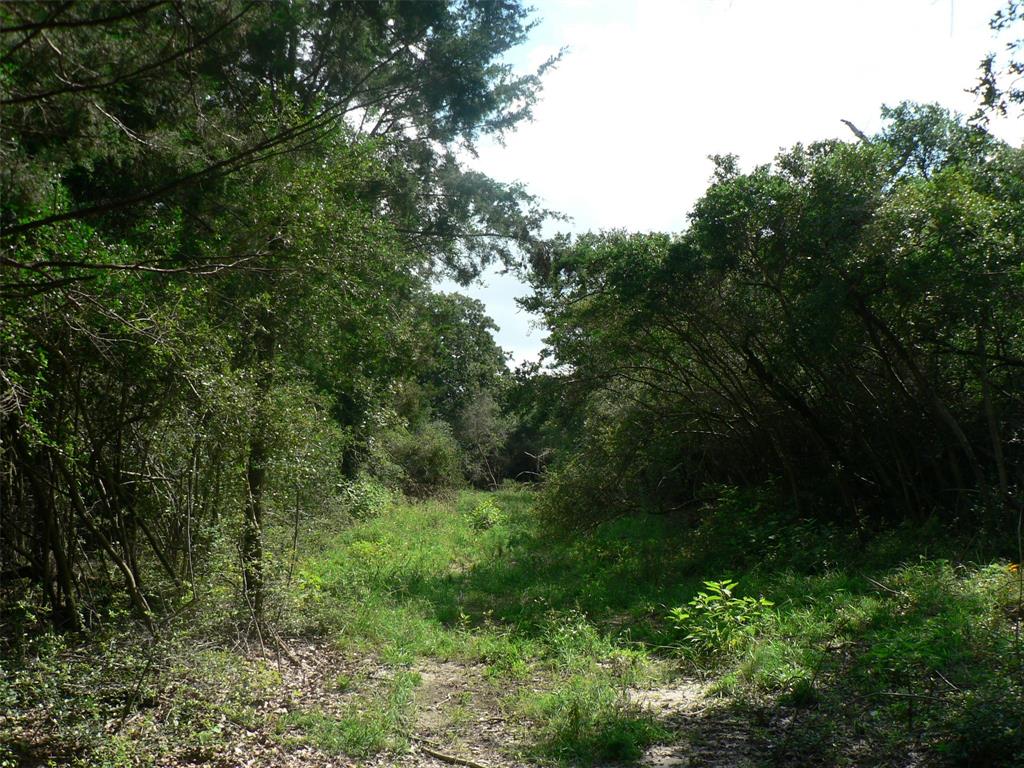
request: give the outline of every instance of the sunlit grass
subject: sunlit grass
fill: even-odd
[[[941,755],[980,755],[1014,740],[997,726],[965,728],[1000,693],[1011,698],[996,723],[1020,710],[1006,660],[1013,658],[1013,635],[1005,615],[1010,579],[1005,565],[955,565],[955,538],[936,527],[896,530],[871,537],[762,511],[756,520],[743,517],[742,500],[732,500],[692,531],[665,517],[636,517],[608,521],[583,534],[552,528],[536,515],[529,491],[508,490],[492,494],[465,492],[455,500],[395,505],[388,513],[361,522],[337,536],[323,554],[301,565],[309,612],[343,649],[377,654],[388,664],[407,664],[422,656],[483,662],[488,677],[509,694],[509,713],[527,723],[532,754],[570,762],[634,758],[649,744],[665,737],[664,727],[632,703],[630,688],[653,684],[672,666],[715,677],[709,691],[748,708],[784,707],[815,713],[803,727],[822,736],[803,745],[831,743],[828,734],[861,717],[855,738],[868,738],[879,755],[897,753],[907,741],[928,741]],[[752,630],[726,646],[695,650],[668,618],[669,608],[686,605],[710,578],[737,580],[736,595],[767,598],[773,604]],[[521,684],[528,679],[548,681],[538,691]]]
[[[404,750],[415,727],[415,667],[430,658],[478,665],[508,729],[510,759],[581,765],[636,759],[653,743],[672,739],[678,723],[662,721],[640,706],[645,688],[671,686],[674,675],[699,677],[713,701],[762,733],[766,764],[842,763],[854,748],[863,764],[895,763],[912,747],[937,764],[1011,766],[1024,749],[1024,675],[1014,630],[1016,577],[1006,562],[957,556],[956,536],[930,525],[871,535],[807,525],[782,512],[744,517],[742,503],[711,510],[695,529],[663,516],[611,520],[582,533],[552,527],[537,515],[531,492],[513,488],[494,493],[466,492],[448,499],[386,505],[360,520],[332,523],[302,548],[292,579],[278,593],[282,608],[276,628],[287,637],[309,636],[378,666],[389,684],[364,690],[365,680],[342,672],[330,680],[331,691],[344,698],[331,707],[313,702],[261,724],[259,704],[282,683],[276,671],[215,644],[199,649],[187,637],[168,642],[165,658],[175,660],[134,691],[148,654],[144,640],[95,642],[91,655],[73,653],[54,635],[0,678],[0,699],[26,711],[45,711],[73,696],[80,706],[60,720],[61,738],[75,741],[111,766],[130,763],[141,748],[138,734],[152,735],[144,748],[161,755],[161,738],[187,739],[208,757],[236,730],[269,726],[285,744],[304,744],[332,754],[357,756]],[[700,614],[708,630],[694,643],[686,623],[669,620],[673,607],[686,612],[694,596],[727,579],[740,616],[747,597],[769,601],[744,617],[743,631],[716,631],[717,612]],[[133,694],[155,708],[141,711],[117,737],[96,740]],[[471,716],[454,706],[452,720]],[[798,724],[773,732],[778,721]]]
[[[406,671],[398,671],[390,682],[385,692],[376,695],[361,697],[349,702],[345,712],[339,715],[333,715],[317,709],[295,711],[285,714],[278,722],[278,730],[289,743],[309,743],[325,753],[336,755],[364,756],[388,749],[399,750],[406,746],[414,708],[413,691],[420,681],[417,674]]]

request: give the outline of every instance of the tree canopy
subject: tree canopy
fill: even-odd
[[[707,483],[750,484],[782,479],[793,504],[819,505],[824,497],[849,516],[921,516],[937,510],[1000,509],[1008,497],[1015,451],[1012,435],[1020,421],[1021,328],[1018,307],[1022,295],[1020,250],[1022,153],[934,106],[904,104],[886,111],[887,124],[879,135],[856,144],[831,141],[783,151],[773,163],[743,173],[733,157],[718,158],[714,181],[691,213],[689,229],[678,235],[587,234],[534,265],[534,307],[546,317],[551,354],[584,414],[571,454],[554,480],[568,487],[552,496],[572,504],[580,492],[619,500],[620,508],[685,505]]]
[[[535,240],[545,214],[523,190],[466,170],[457,158],[483,135],[500,135],[531,115],[543,71],[518,75],[501,59],[531,28],[528,10],[514,1],[345,2],[334,0],[177,2],[126,0],[107,3],[13,3],[1,7],[0,142],[0,307],[3,313],[2,389],[3,527],[16,533],[0,542],[5,571],[24,573],[47,592],[55,624],[76,627],[98,619],[103,609],[82,597],[101,576],[84,565],[96,557],[117,571],[138,615],[151,624],[155,605],[196,581],[202,547],[234,538],[241,552],[240,600],[258,624],[265,590],[263,530],[291,494],[313,515],[342,476],[355,474],[403,381],[422,386],[414,411],[453,421],[468,398],[496,384],[505,364],[478,304],[431,294],[427,278],[441,270],[466,279],[495,257],[508,259]]]

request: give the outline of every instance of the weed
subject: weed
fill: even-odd
[[[522,712],[539,726],[538,740],[534,749],[536,754],[569,762],[591,763],[604,760],[631,761],[640,758],[647,747],[667,737],[667,733],[650,714],[631,699],[628,690],[607,675],[579,673],[569,676],[548,693],[527,695],[522,704]]]
[[[480,531],[489,530],[504,521],[504,513],[497,505],[492,498],[488,497],[480,501],[472,510],[469,514],[469,519],[471,527],[475,530]]]
[[[708,591],[702,591],[689,601],[686,609],[678,607],[671,610],[667,616],[679,631],[686,632],[685,641],[701,655],[730,654],[752,640],[764,627],[771,617],[769,609],[775,604],[763,597],[755,598],[748,596],[739,597],[734,594],[738,582],[728,580],[703,582]]]
[[[513,637],[508,633],[490,632],[470,634],[467,646],[471,656],[483,661],[487,666],[487,674],[490,678],[516,680],[524,678],[528,675],[533,649],[528,641]]]
[[[355,479],[345,482],[340,486],[339,500],[342,507],[347,514],[357,520],[365,520],[386,513],[390,508],[393,502],[391,493],[377,481],[365,475],[361,475]]]
[[[347,692],[352,688],[354,681],[351,675],[340,673],[335,677],[334,684],[335,689],[339,692]]]

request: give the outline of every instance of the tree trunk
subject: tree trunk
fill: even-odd
[[[20,437],[15,437],[15,448],[22,465],[21,469],[29,484],[36,512],[42,524],[42,533],[39,545],[42,584],[51,603],[53,626],[60,629],[65,627],[77,632],[82,629],[82,620],[77,601],[74,577],[64,544],[64,536],[54,503],[53,482],[47,483],[41,477],[47,471],[39,466],[37,458]],[[51,556],[55,572],[50,572]]]
[[[1005,504],[1009,497],[1009,484],[998,420],[991,393],[991,385],[987,351],[987,343],[985,326],[978,327],[977,336],[979,371],[982,387],[983,405],[997,473],[1001,504]]]
[[[254,434],[251,439],[247,464],[247,500],[243,525],[241,548],[244,593],[253,618],[258,624],[262,621],[264,589],[262,530],[264,516],[263,495],[266,474],[265,465],[267,454],[265,439],[261,434]],[[256,431],[261,431],[262,424],[256,426]]]
[[[956,441],[969,464],[980,492],[987,504],[990,500],[988,483],[983,470],[972,445],[955,417],[938,395],[903,343],[887,325],[870,310],[862,297],[857,296],[854,306],[855,311],[866,325],[877,330],[890,344],[898,360],[903,364],[921,395],[926,398],[939,425],[945,427]]]
[[[268,437],[269,427],[268,399],[273,383],[273,364],[276,341],[272,328],[273,318],[269,309],[261,313],[259,325],[255,330],[255,365],[257,369],[257,398],[250,438],[246,472],[247,488],[247,498],[243,525],[241,549],[244,594],[258,633],[262,628],[265,591],[263,564],[263,543],[264,505],[263,501],[266,478],[266,466],[269,453]]]

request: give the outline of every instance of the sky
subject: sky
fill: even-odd
[[[975,85],[980,59],[1000,46],[987,24],[1003,0],[542,0],[533,2],[539,22],[527,41],[506,58],[520,71],[531,70],[564,46],[569,49],[555,70],[548,71],[532,123],[521,125],[503,144],[484,142],[470,165],[501,181],[522,181],[544,204],[573,218],[554,226],[552,231],[625,230],[678,232],[685,228],[689,210],[707,186],[712,168],[708,155],[736,153],[745,169],[770,161],[779,150],[795,143],[833,138],[854,139],[841,120],[846,118],[870,135],[880,127],[880,106],[904,101],[935,102],[964,113],[974,112],[975,100],[966,90]],[[481,300],[500,328],[495,338],[517,363],[537,358],[545,334],[537,321],[516,305],[515,298],[528,292],[514,277],[492,271],[469,289],[442,282],[441,290],[459,290]],[[1023,141],[1024,119],[993,124],[995,133],[1018,146]]]

